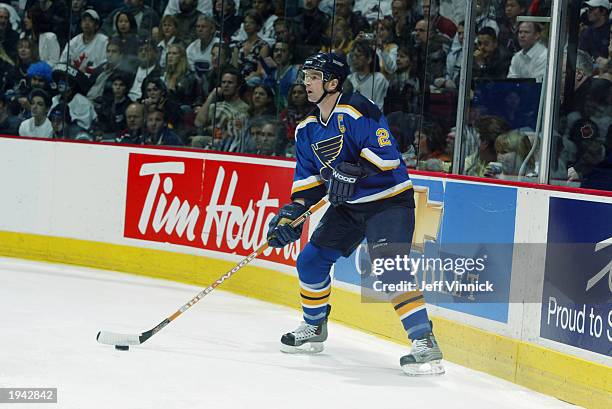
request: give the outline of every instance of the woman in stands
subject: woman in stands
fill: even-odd
[[[168,99],[172,100],[180,106],[190,107],[202,98],[203,91],[198,86],[198,82],[196,76],[189,68],[185,48],[181,45],[175,43],[169,46],[167,52],[165,68],[161,78],[165,84],[168,92]]]
[[[137,31],[138,29],[136,21],[132,14],[122,11],[117,14],[115,22],[116,31],[117,35],[116,36],[121,42],[124,54],[135,57],[137,54],[139,45],[139,41],[137,35]]]
[[[157,45],[157,47],[161,50],[160,55],[160,59],[159,64],[161,67],[165,67],[166,61],[166,56],[167,50],[169,46],[177,41],[178,23],[177,19],[171,15],[167,15],[162,18],[160,23],[161,31],[160,33],[161,39]]]
[[[54,66],[58,62],[60,54],[60,46],[56,35],[52,31],[51,23],[43,11],[37,5],[26,11],[23,22],[24,24],[24,31],[21,38],[29,38],[37,45],[38,53],[40,60],[47,62],[50,66]]]

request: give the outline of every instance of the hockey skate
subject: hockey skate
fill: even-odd
[[[281,338],[281,351],[287,353],[318,353],[324,350],[324,342],[327,338],[327,321],[332,307],[328,305],[327,315],[316,325],[312,325],[305,322],[302,322],[298,328],[292,332],[284,334]]]
[[[410,354],[401,357],[400,364],[404,373],[411,376],[434,375],[442,375],[445,371],[441,363],[442,353],[432,332],[430,332],[412,342],[412,346]]]

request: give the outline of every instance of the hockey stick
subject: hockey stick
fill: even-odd
[[[99,343],[121,347],[128,347],[131,345],[140,345],[146,341],[187,310],[190,308],[230,277],[265,251],[269,246],[267,240],[258,248],[212,284],[200,292],[187,303],[152,329],[138,334],[125,334],[106,331],[99,331],[96,338]],[[291,223],[291,227],[297,227],[302,224],[314,213],[328,203],[327,195],[310,208]]]

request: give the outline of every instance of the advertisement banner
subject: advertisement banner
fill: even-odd
[[[131,153],[129,158],[124,233],[126,238],[167,243],[246,256],[252,252],[264,242],[270,220],[282,205],[288,202],[291,188],[293,169],[284,167],[196,158],[161,156]],[[301,249],[306,242],[305,234],[301,240],[283,249],[268,249],[261,258],[287,265],[293,266]]]
[[[540,336],[552,340],[608,356],[612,355],[612,204],[562,198],[551,197],[549,203],[548,241],[542,299]]]
[[[517,188],[490,186],[458,182],[449,182],[412,178],[415,188],[426,188],[429,205],[421,203],[415,215],[415,226],[428,223],[427,219],[438,217],[435,212],[426,211],[426,207],[430,206],[443,208],[440,231],[420,237],[415,237],[410,258],[416,285],[425,292],[426,302],[445,308],[505,323],[508,319],[508,306],[510,302],[510,287],[516,215]],[[335,264],[334,277],[338,280],[361,286],[364,300],[381,300],[379,278],[368,266],[371,262],[366,246],[361,246],[347,258],[341,258]]]

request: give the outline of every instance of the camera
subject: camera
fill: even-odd
[[[363,38],[368,41],[373,41],[374,39],[374,33],[363,33]]]

